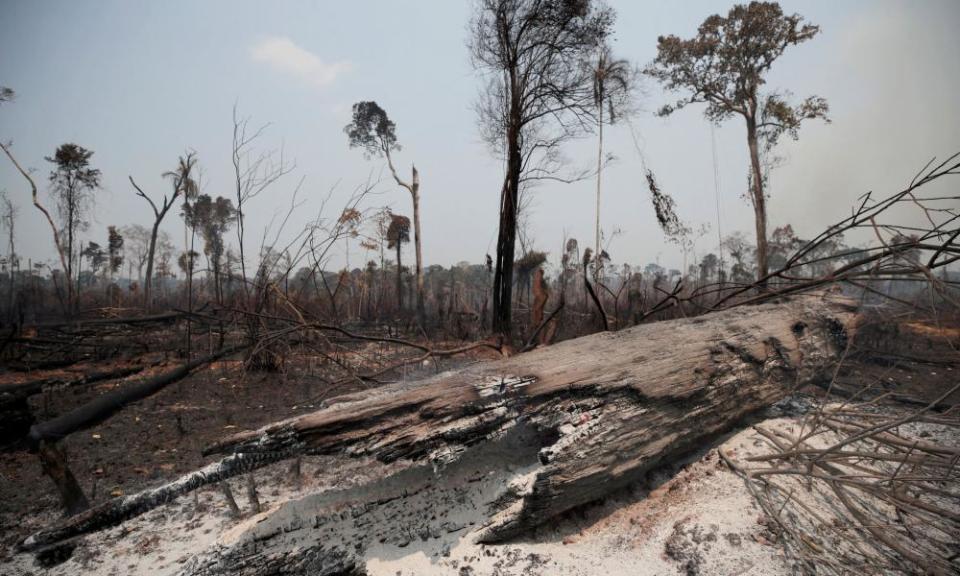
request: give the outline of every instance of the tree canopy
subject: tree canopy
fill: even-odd
[[[369,156],[388,155],[391,151],[400,149],[395,133],[396,125],[388,118],[386,111],[373,101],[361,101],[353,105],[352,121],[343,129],[348,136],[350,147],[362,148]]]

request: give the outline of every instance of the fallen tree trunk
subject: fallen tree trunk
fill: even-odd
[[[106,380],[123,378],[138,373],[144,369],[145,365],[134,365],[108,370],[94,370],[71,379],[63,378],[43,378],[16,384],[0,385],[0,405],[6,401],[10,401],[40,393],[44,388],[53,387],[72,387],[99,382]]]
[[[210,454],[244,455],[239,471],[276,460],[275,455],[343,454],[389,462],[401,459],[428,463],[424,492],[469,476],[457,466],[478,466],[482,473],[461,486],[487,486],[473,506],[481,515],[474,537],[490,542],[513,537],[570,509],[601,498],[644,477],[648,471],[693,450],[748,415],[788,395],[795,387],[828,378],[845,347],[856,317],[851,302],[808,295],[782,303],[757,306],[690,319],[663,322],[576,339],[500,361],[474,365],[462,371],[442,374],[421,383],[403,383],[331,399],[322,410],[230,437],[205,451]],[[368,530],[372,518],[399,500],[423,496],[414,480],[385,480],[383,489],[368,487],[350,501],[357,505],[349,514],[336,512],[315,517],[311,528],[326,539],[311,548],[300,538],[296,548],[268,549],[271,537],[290,530],[258,524],[240,544],[193,563],[186,572],[255,574],[270,566],[307,566],[316,573],[340,574],[354,568],[353,558],[369,545],[395,542],[400,536],[379,525],[379,536]],[[184,479],[152,491],[164,496],[151,501],[139,494],[89,511],[79,520],[32,536],[23,546],[34,549],[104,527],[169,500]],[[214,464],[213,482],[234,473]],[[344,535],[343,546],[333,545],[330,534]],[[191,485],[199,485],[207,474],[193,473]],[[298,516],[297,530],[311,523]],[[342,523],[356,523],[349,531]]]
[[[41,323],[30,325],[29,328],[38,329],[75,328],[84,327],[118,325],[137,325],[153,323],[168,323],[177,320],[185,315],[183,312],[176,311],[157,314],[127,317],[112,317],[88,319],[78,319]]]
[[[108,380],[123,378],[144,371],[145,365],[134,365],[106,371],[93,371],[74,379],[56,378],[44,378],[17,384],[0,386],[0,451],[20,445],[25,438],[35,421],[28,402],[28,398],[49,388],[70,388],[87,385]]]
[[[166,387],[188,376],[192,371],[230,355],[246,349],[249,345],[243,344],[222,349],[210,355],[193,360],[168,371],[144,380],[102,395],[79,407],[54,419],[32,426],[28,434],[33,442],[47,441],[57,441],[74,432],[91,427],[105,420],[128,405],[157,393]]]

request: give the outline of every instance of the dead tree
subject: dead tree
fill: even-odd
[[[205,357],[188,362],[171,370],[101,395],[87,403],[48,421],[33,425],[29,431],[29,440],[36,449],[44,471],[56,485],[64,507],[69,515],[75,514],[87,508],[88,502],[71,471],[63,451],[56,446],[56,442],[75,432],[89,428],[107,419],[130,404],[148,397],[184,378],[197,369],[228,355],[244,350],[248,345],[244,344],[222,349]]]
[[[197,369],[203,367],[224,357],[247,349],[248,343],[224,348],[204,357],[187,362],[170,370],[136,383],[99,396],[91,401],[53,419],[33,426],[30,431],[30,437],[34,442],[47,441],[57,441],[74,432],[89,428],[105,420],[128,405],[157,393],[172,384],[184,378]]]
[[[481,0],[471,22],[470,52],[475,68],[486,76],[485,85],[477,106],[482,135],[493,151],[505,160],[505,172],[500,194],[499,225],[493,287],[493,331],[509,337],[511,330],[514,262],[522,188],[538,180],[549,179],[560,180],[559,149],[565,141],[592,128],[594,122],[593,74],[581,63],[609,33],[614,19],[613,13],[605,6],[592,2],[571,2],[556,0]]]
[[[50,213],[39,201],[38,190],[37,186],[30,174],[23,168],[12,154],[10,150],[10,145],[0,142],[0,149],[2,149],[16,169],[27,181],[31,188],[31,195],[33,204],[44,216],[50,226],[52,233],[55,247],[63,270],[68,270],[68,262],[67,255],[60,237],[59,229]]]
[[[433,476],[440,469],[480,462],[498,477],[478,509],[480,526],[473,536],[484,541],[497,541],[520,534],[578,506],[603,497],[644,477],[648,471],[694,449],[752,413],[786,396],[798,386],[828,378],[851,334],[856,316],[848,300],[811,295],[776,304],[768,304],[696,318],[656,323],[576,339],[496,362],[475,365],[419,383],[401,383],[329,400],[319,411],[230,437],[207,450],[207,454],[228,454],[224,460],[150,491],[105,503],[78,518],[31,537],[23,546],[32,550],[118,523],[201,485],[216,482],[278,460],[304,454],[342,454],[390,462],[402,460],[425,463],[426,482],[442,487],[450,475]],[[330,543],[291,551],[255,527],[249,535],[258,547],[254,555],[241,545],[200,561],[187,573],[208,574],[234,570],[243,574],[308,559],[319,572],[347,562],[372,542],[373,534],[350,533],[357,541],[341,546]],[[373,511],[384,503],[361,499],[350,521],[369,522]],[[513,455],[509,466],[504,458],[482,459],[477,450]],[[330,528],[333,516],[322,516],[313,525],[318,530]],[[392,533],[381,536],[390,542],[399,536]],[[415,496],[405,488],[399,499]],[[245,553],[243,568],[235,563]],[[309,529],[308,521],[295,529]]]
[[[151,305],[151,292],[155,252],[159,228],[166,215],[181,194],[189,198],[197,194],[197,185],[190,173],[196,162],[195,154],[191,152],[185,157],[180,157],[177,171],[164,173],[164,177],[170,177],[173,181],[173,192],[169,199],[165,194],[159,209],[155,202],[138,186],[131,176],[128,177],[137,194],[148,202],[154,214],[155,219],[152,227],[147,255],[146,274],[144,281],[144,307],[149,309]]]

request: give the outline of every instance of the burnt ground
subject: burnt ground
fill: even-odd
[[[209,461],[201,456],[202,448],[233,433],[312,411],[326,398],[370,386],[354,381],[333,387],[325,383],[326,369],[316,356],[300,355],[289,361],[284,373],[244,373],[241,363],[235,359],[212,364],[151,397],[130,406],[94,428],[77,432],[62,442],[71,468],[93,504],[118,496],[133,493],[198,468]],[[956,353],[960,329],[901,324],[893,333],[883,327],[869,339],[869,349],[849,356],[831,391],[849,396],[867,385],[871,396],[888,393],[902,401],[929,402],[960,381],[960,362]],[[50,480],[42,473],[37,456],[26,451],[0,452],[0,568],[11,552],[11,547],[36,526],[23,525],[24,516],[54,518],[59,512],[59,499]],[[100,395],[134,380],[177,366],[178,360],[149,355],[135,359],[143,363],[160,363],[125,379],[45,392],[29,399],[34,416],[41,422],[73,409]],[[45,377],[73,378],[79,372],[120,367],[120,361],[76,365],[63,369],[27,374],[16,372],[0,373],[0,385]],[[442,366],[420,366],[400,376],[414,378],[492,356],[490,352],[479,352],[471,357],[454,359]],[[960,392],[948,397],[942,409],[960,401]]]
[[[324,368],[315,357],[304,356],[288,362],[284,373],[244,373],[241,361],[234,359],[212,364],[151,397],[130,406],[95,427],[72,434],[62,442],[71,469],[92,504],[162,483],[213,461],[200,455],[203,448],[227,435],[314,410],[323,399],[373,386],[355,380],[331,386],[323,380]],[[28,534],[20,519],[25,515],[54,516],[59,513],[59,498],[51,481],[43,473],[37,456],[25,450],[0,451],[0,564],[16,542]],[[136,360],[149,364],[162,362],[128,378],[72,388],[55,389],[29,398],[34,418],[42,422],[73,409],[102,394],[135,380],[178,366],[178,361],[163,362],[160,357],[149,355]],[[42,378],[75,378],[84,371],[112,369],[121,366],[119,362],[82,364],[59,370],[37,371],[27,374],[12,371],[0,375],[0,385]],[[401,376],[420,377],[467,362],[471,358],[457,358],[437,365],[420,366]],[[490,356],[481,352],[476,356]]]

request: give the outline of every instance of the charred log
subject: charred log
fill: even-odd
[[[157,393],[166,387],[184,378],[198,368],[245,349],[248,345],[239,345],[220,350],[210,355],[196,359],[168,371],[135,384],[104,394],[72,411],[53,419],[33,426],[30,430],[30,437],[33,442],[48,441],[56,441],[74,432],[91,427],[105,420],[128,405]]]
[[[421,383],[403,383],[332,399],[317,412],[230,437],[207,450],[208,454],[229,454],[218,466],[217,481],[282,458],[303,454],[334,454],[423,463],[411,477],[391,478],[338,498],[324,494],[310,496],[310,506],[290,502],[294,516],[302,510],[351,505],[351,510],[319,512],[311,525],[300,517],[295,530],[314,530],[316,544],[292,548],[273,536],[292,529],[283,518],[256,524],[238,544],[196,561],[187,574],[241,573],[254,574],[273,568],[299,574],[297,566],[307,566],[316,573],[337,574],[359,569],[356,559],[373,536],[359,536],[372,526],[379,526],[380,541],[402,546],[402,531],[373,521],[378,514],[397,519],[390,507],[415,497],[414,509],[423,510],[444,497],[473,498],[478,517],[471,537],[490,542],[511,538],[544,523],[566,511],[601,498],[644,477],[647,472],[697,448],[703,442],[804,385],[829,377],[848,341],[856,316],[849,301],[810,296],[689,319],[656,323],[581,338],[506,359],[440,375]],[[75,521],[30,537],[25,547],[44,546],[107,526],[166,501],[146,492],[88,511],[81,522]],[[244,466],[228,470],[218,467],[227,462],[244,462]],[[178,481],[177,488],[162,494],[182,494],[188,486]],[[417,496],[418,485],[435,496]],[[194,476],[195,485],[208,483]],[[429,525],[428,531],[447,529]]]

